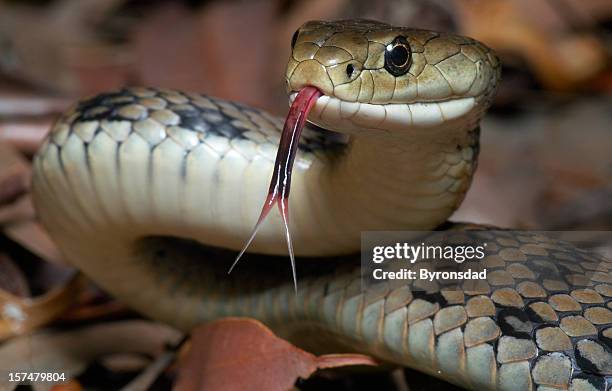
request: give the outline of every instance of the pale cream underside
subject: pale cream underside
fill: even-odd
[[[42,182],[48,186],[43,193],[59,199],[52,213],[57,213],[53,222],[65,221],[64,215],[73,216],[70,223],[93,228],[100,235],[106,230],[121,230],[127,241],[144,236],[165,234],[193,238],[203,243],[239,250],[255,224],[268,190],[275,152],[267,142],[252,148],[238,143],[229,144],[221,137],[213,137],[191,149],[186,159],[186,176],[181,176],[182,163],[186,150],[169,136],[153,150],[138,132],[133,132],[120,144],[112,137],[116,130],[107,125],[108,131],[86,135],[76,132],[63,142],[61,157],[64,169],[60,169],[59,149],[48,142],[40,155],[38,174],[46,177]],[[326,159],[312,154],[299,154],[294,172],[290,202],[290,222],[296,253],[302,255],[340,254],[358,251],[361,231],[368,229],[430,229],[444,221],[456,206],[468,185],[472,160],[471,149],[456,152],[454,144],[441,152],[438,144],[434,150],[426,137],[418,137],[424,142],[401,144],[393,140],[381,142],[367,138],[362,142],[354,140],[349,158],[331,166]],[[320,97],[312,113],[312,121],[322,123],[334,116],[347,116],[347,110],[352,109],[351,122],[337,121],[362,126],[404,127],[414,130],[450,118],[458,134],[464,131],[456,122],[468,117],[473,105],[473,98],[437,103],[381,106],[341,102],[335,98]],[[261,253],[288,254],[279,214],[275,209],[261,228],[250,250]],[[87,165],[84,141],[89,141],[89,161]],[[149,161],[153,175],[149,178]]]
[[[352,132],[357,129],[361,131],[366,129],[390,132],[402,131],[408,128],[426,128],[437,127],[445,122],[458,119],[468,114],[476,105],[475,98],[469,97],[437,102],[420,102],[400,104],[373,104],[344,101],[334,97],[324,95],[319,97],[309,116],[309,120],[324,127],[340,131]],[[290,102],[294,101],[296,93],[291,93]]]

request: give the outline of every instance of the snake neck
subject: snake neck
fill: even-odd
[[[476,165],[478,150],[479,127],[467,130],[443,131],[399,137],[393,135],[377,136],[353,136],[343,154],[332,164],[324,175],[327,180],[327,196],[333,204],[331,209],[363,230],[431,229],[443,223],[459,206],[470,184]]]

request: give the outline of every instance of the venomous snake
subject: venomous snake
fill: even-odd
[[[152,88],[127,88],[79,102],[58,120],[34,160],[33,195],[39,217],[68,259],[107,290],[146,315],[188,330],[201,321],[227,316],[251,316],[293,341],[319,350],[318,339],[334,342],[399,365],[412,367],[468,388],[511,389],[608,389],[611,383],[612,263],[595,254],[527,233],[491,233],[494,254],[484,260],[491,271],[499,272],[478,290],[419,294],[410,290],[410,283],[381,285],[361,290],[359,268],[349,254],[358,252],[362,230],[425,230],[439,227],[461,203],[476,167],[480,121],[494,94],[500,75],[500,63],[492,51],[477,41],[456,35],[389,26],[379,22],[361,21],[307,22],[295,33],[286,74],[287,88],[297,124],[311,108],[306,126],[298,143],[297,138],[281,139],[282,121],[260,110],[199,94]],[[290,251],[301,257],[324,257],[312,267],[299,264],[300,278],[297,293],[275,259],[287,253],[286,238],[296,244]],[[230,277],[226,271],[260,216],[260,225],[247,257]],[[282,213],[260,214],[277,202]],[[287,201],[290,182],[293,186],[289,211]],[[276,179],[268,189],[271,171]]]

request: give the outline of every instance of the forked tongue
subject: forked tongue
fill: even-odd
[[[288,200],[290,189],[292,169],[298,146],[298,142],[308,114],[319,96],[321,96],[321,92],[315,87],[308,86],[302,88],[298,93],[288,112],[280,140],[268,193],[257,222],[247,242],[228,271],[228,275],[233,269],[254,239],[258,230],[275,203],[281,213],[291,264],[294,286],[297,293],[297,283],[294,254],[289,227],[289,217]]]

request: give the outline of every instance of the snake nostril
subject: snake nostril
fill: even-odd
[[[346,74],[350,79],[354,71],[354,66],[352,64],[348,64],[346,68]]]

